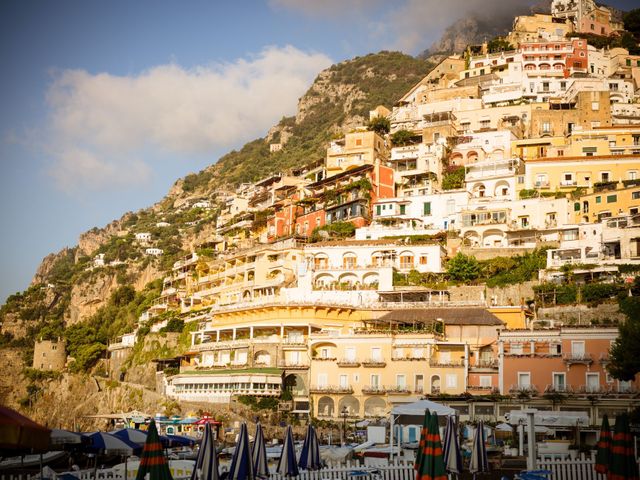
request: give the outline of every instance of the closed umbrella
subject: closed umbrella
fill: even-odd
[[[597,449],[595,467],[595,471],[602,474],[606,474],[608,472],[611,461],[611,431],[607,415],[605,414],[603,417],[599,438],[597,445]]]
[[[215,441],[212,434],[210,425],[206,423],[204,433],[194,468],[191,476],[191,480],[218,480],[219,478],[217,455],[215,445]]]
[[[310,470],[318,470],[323,467],[320,456],[319,443],[315,429],[310,423],[309,423],[302,448],[298,465],[301,469]]]
[[[279,475],[290,477],[295,477],[299,475],[299,470],[296,461],[295,449],[292,430],[292,428],[289,424],[286,429],[283,447],[276,471]]]
[[[607,476],[608,480],[638,480],[638,466],[634,454],[633,438],[630,432],[628,415],[622,414],[617,416],[613,433],[611,461]]]
[[[474,479],[477,473],[481,473],[488,472],[489,470],[487,454],[485,442],[484,425],[483,421],[479,421],[474,435],[469,469],[469,470],[473,475]]]
[[[230,480],[255,480],[255,473],[253,464],[249,439],[246,423],[242,423],[237,443],[235,447],[227,478]]]
[[[252,451],[252,457],[256,478],[269,478],[269,471],[267,461],[266,445],[265,443],[263,430],[261,424],[258,422],[256,426],[256,431]]]
[[[430,417],[430,413],[429,409],[425,409],[424,414],[422,428],[421,428],[419,444],[414,465],[414,470],[419,471],[421,467],[422,459],[428,432]]]
[[[168,462],[164,455],[163,447],[158,434],[155,421],[151,420],[149,426],[147,438],[141,455],[139,467],[136,478],[136,480],[173,480],[168,464]]]
[[[433,413],[429,417],[425,434],[420,443],[423,444],[421,457],[416,474],[416,480],[447,480],[443,456],[442,446],[439,431],[438,418],[437,414]]]
[[[11,450],[17,453],[21,451],[47,451],[49,448],[51,431],[47,428],[37,423],[9,408],[0,406],[0,449],[5,450]]]
[[[462,471],[462,459],[457,426],[454,416],[449,416],[447,419],[443,448],[443,459],[446,471],[451,474],[461,475]]]

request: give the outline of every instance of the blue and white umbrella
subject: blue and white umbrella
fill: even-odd
[[[215,445],[215,441],[212,434],[210,425],[208,422],[205,426],[204,435],[201,442],[198,454],[191,477],[191,480],[218,480],[219,478],[217,455]]]
[[[484,421],[479,421],[477,425],[473,440],[470,463],[469,470],[473,475],[474,479],[477,473],[489,472],[489,468],[486,448],[485,444]]]
[[[230,480],[255,480],[255,474],[248,434],[246,423],[242,423],[237,443],[235,447],[227,479]]]
[[[296,459],[294,442],[293,437],[292,428],[289,424],[286,429],[283,447],[277,468],[277,473],[283,476],[291,477],[295,477],[299,475],[299,471]]]
[[[319,443],[316,432],[313,426],[309,424],[307,430],[298,465],[301,469],[308,470],[318,470],[323,467],[320,456]]]
[[[91,445],[87,447],[87,451],[125,455],[131,455],[142,448],[137,444],[108,433],[102,432],[96,432],[87,435],[91,441]]]
[[[265,443],[263,430],[261,424],[258,422],[256,426],[256,431],[253,444],[252,455],[256,478],[269,478],[269,471],[267,461],[266,445]]]
[[[196,439],[191,437],[180,435],[167,434],[160,436],[161,442],[169,447],[180,447],[184,446],[191,447],[198,443]]]
[[[462,456],[459,441],[457,425],[454,416],[448,416],[443,445],[443,456],[445,467],[448,473],[459,475],[462,473]]]
[[[147,439],[148,433],[144,431],[138,429],[128,428],[124,428],[110,432],[108,432],[112,435],[117,437],[142,446],[144,445]]]

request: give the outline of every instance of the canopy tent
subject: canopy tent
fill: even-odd
[[[431,413],[435,413],[440,417],[444,419],[449,416],[456,416],[456,410],[445,405],[424,399],[412,403],[397,405],[392,408],[390,416],[390,446],[393,452],[394,440],[394,435],[395,425],[421,425],[427,410]]]

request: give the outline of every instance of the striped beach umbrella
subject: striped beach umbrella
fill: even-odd
[[[447,476],[443,459],[443,454],[437,414],[433,413],[429,418],[421,456],[421,460],[416,473],[416,480],[447,480]]]
[[[86,447],[86,451],[96,453],[103,453],[125,455],[131,455],[140,450],[140,446],[137,444],[130,441],[105,432],[95,432],[87,435],[91,444]]]
[[[419,472],[421,463],[429,426],[430,417],[430,413],[429,409],[425,409],[425,414],[424,414],[422,427],[420,433],[420,437],[419,444],[414,465],[414,469]]]
[[[238,439],[234,451],[227,478],[229,480],[255,480],[255,474],[248,434],[246,423],[242,423]]]
[[[136,480],[174,480],[169,469],[168,462],[164,455],[163,449],[154,420],[150,421],[147,438],[140,458],[139,468],[137,473]]]
[[[595,467],[595,471],[602,474],[606,474],[608,472],[611,461],[611,431],[607,415],[605,414],[603,417],[599,438],[597,445],[597,449]]]
[[[215,443],[209,422],[208,422],[205,426],[204,435],[201,442],[196,461],[191,477],[191,480],[219,480],[218,464]]]
[[[253,444],[252,455],[256,478],[269,478],[269,471],[267,461],[266,447],[263,430],[261,424],[258,422],[256,426],[256,432]]]
[[[294,440],[293,439],[292,427],[289,425],[286,429],[283,447],[276,471],[279,475],[290,477],[295,477],[299,475],[299,469],[296,460]]]
[[[129,428],[124,428],[110,432],[108,432],[112,435],[117,437],[139,445],[141,446],[145,444],[148,436],[148,432],[137,429]]]
[[[443,459],[446,471],[451,474],[461,475],[462,471],[462,456],[459,441],[457,425],[454,416],[449,416],[447,419],[447,423],[443,446]]]
[[[607,476],[608,480],[638,480],[638,466],[634,454],[633,437],[630,432],[628,414],[617,415],[612,439],[611,460]]]
[[[308,470],[318,470],[323,467],[320,456],[319,443],[315,429],[311,424],[309,424],[307,430],[298,465],[301,469]]]
[[[488,460],[485,442],[484,422],[480,420],[477,425],[476,431],[474,435],[469,469],[475,479],[477,473],[489,472]]]

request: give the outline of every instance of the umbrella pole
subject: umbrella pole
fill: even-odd
[[[42,451],[39,456],[40,470],[40,480],[43,480],[43,456]]]
[[[128,455],[125,455],[125,461],[124,459],[125,464],[124,471],[124,480],[127,480],[128,476],[128,470],[127,472],[128,466]]]

